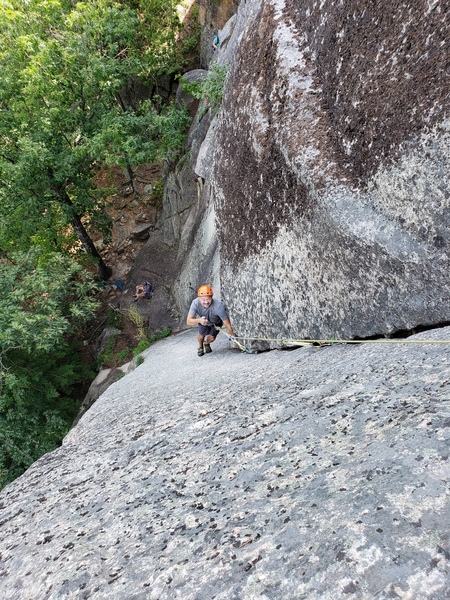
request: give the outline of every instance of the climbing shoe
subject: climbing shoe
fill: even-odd
[[[211,353],[212,351],[212,350],[209,344],[204,344],[204,349],[205,353]]]
[[[205,354],[204,353],[203,347],[199,347],[197,351],[197,355],[200,357],[201,357]]]

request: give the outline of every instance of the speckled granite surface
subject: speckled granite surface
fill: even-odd
[[[61,448],[43,458],[0,494],[0,588],[2,600],[37,600],[70,598],[157,600],[318,599],[449,599],[450,519],[449,453],[450,449],[450,344],[341,345],[248,355],[232,350],[220,335],[211,355],[197,358],[195,332],[189,332],[154,344],[140,367],[109,388],[69,434]],[[450,339],[450,327],[418,335],[415,339]]]

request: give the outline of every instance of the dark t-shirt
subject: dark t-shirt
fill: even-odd
[[[220,322],[228,319],[228,316],[225,307],[222,302],[214,298],[213,297],[212,304],[207,308],[203,307],[200,302],[199,298],[195,298],[191,304],[189,311],[189,315],[195,317],[193,318],[206,317],[208,320],[209,324],[213,324],[220,325]]]

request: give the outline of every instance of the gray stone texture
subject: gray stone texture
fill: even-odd
[[[208,71],[204,69],[194,69],[183,74],[183,82],[190,83],[194,83],[201,82],[207,75]],[[179,85],[176,92],[176,102],[188,108],[196,101],[189,93],[184,90],[182,85]]]
[[[213,148],[208,141],[213,140],[214,116],[210,110],[206,110],[202,100],[189,132],[187,143],[187,150],[183,157],[174,163],[168,162],[166,166],[163,210],[160,222],[165,244],[176,248],[176,279],[171,281],[176,306],[179,312],[179,328],[183,328],[189,306],[199,285],[206,282],[212,284],[215,291],[220,292],[220,261],[217,238],[215,210],[209,183],[204,183],[211,178]]]
[[[154,229],[154,225],[151,223],[143,223],[139,225],[138,225],[133,229],[131,233],[131,237],[135,239],[148,239],[150,234],[150,231]]]
[[[110,599],[157,600],[243,600],[434,599],[450,598],[450,499],[449,476],[450,428],[450,327],[423,333],[407,339],[415,343],[373,343],[244,354],[230,348],[221,333],[211,354],[198,359],[194,330],[156,343],[144,353],[145,362],[106,391],[65,439],[62,447],[42,458],[0,494],[0,587],[2,600]],[[447,340],[447,344],[428,344],[426,340]]]
[[[202,67],[207,68],[211,62],[216,58],[217,52],[213,50],[212,43],[213,37],[219,32],[221,45],[223,40],[222,32],[226,27],[227,23],[237,10],[240,0],[197,0],[196,4],[199,6],[199,21],[202,27],[200,43],[200,60]]]
[[[448,34],[450,19],[447,3],[441,1],[408,3],[380,0],[369,5],[364,2],[258,0],[240,3],[226,46],[218,52],[217,61],[230,64],[222,107],[207,145],[213,149],[208,177],[215,205],[221,269],[221,285],[238,328],[252,337],[365,337],[450,321],[449,235],[450,215],[450,114]]]
[[[120,297],[119,308],[125,312],[132,306],[143,316],[147,324],[149,336],[166,328],[170,328],[174,331],[180,329],[180,314],[173,293],[172,285],[177,275],[176,261],[178,251],[164,243],[162,230],[158,227],[151,234],[149,239],[142,249],[138,252],[131,270],[127,278],[124,292]],[[133,304],[133,295],[135,291],[135,286],[146,281],[152,281],[154,295],[150,298],[141,298]]]
[[[212,59],[229,68],[222,107],[217,115],[199,105],[182,158],[167,161],[163,209],[156,232],[152,233],[129,279],[139,279],[142,264],[150,264],[157,243],[160,256],[166,252],[175,268],[159,273],[165,291],[158,313],[162,326],[183,327],[186,311],[199,284],[209,282],[221,293],[240,332],[250,337],[279,338],[362,338],[450,322],[449,234],[450,216],[450,133],[448,81],[448,9],[443,2],[418,2],[413,5],[379,0],[368,7],[363,2],[293,2],[286,0],[211,3],[204,0],[200,5],[204,33],[217,28],[222,45]],[[205,70],[194,70],[185,76],[195,81],[205,76]],[[257,347],[277,347],[277,340]]]
[[[215,291],[220,292],[219,275],[219,256],[216,229],[215,209],[211,197],[209,184],[205,184],[204,175],[209,174],[211,151],[207,152],[208,142],[204,143],[210,132],[213,114],[209,111],[204,112],[204,103],[200,102],[199,109],[194,116],[182,157],[168,157],[164,170],[164,183],[163,206],[158,222],[147,243],[137,255],[127,281],[127,289],[134,289],[135,284],[150,278],[156,289],[151,302],[141,301],[136,304],[137,310],[149,320],[149,333],[169,327],[175,332],[184,328],[187,311],[199,285],[204,282],[213,283]],[[200,69],[186,74],[186,80],[193,81],[201,79],[205,72]],[[196,173],[194,169],[201,149],[206,172]],[[132,299],[130,294],[124,294],[121,304],[121,308],[128,308]],[[181,91],[178,96],[179,103],[190,104]]]

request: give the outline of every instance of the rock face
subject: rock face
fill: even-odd
[[[450,13],[442,1],[407,3],[381,0],[368,7],[366,2],[259,0],[240,3],[236,14],[219,35],[225,42],[217,54],[219,62],[230,66],[222,108],[204,142],[211,151],[207,179],[214,202],[220,251],[221,285],[238,331],[249,336],[286,337],[364,337],[450,321],[449,235],[450,217],[450,95],[448,91],[449,56],[447,33],[450,23]],[[204,161],[197,161],[195,172],[205,177]]]
[[[177,309],[172,290],[173,282],[176,278],[178,272],[176,267],[177,253],[175,249],[165,244],[162,230],[158,227],[151,235],[149,240],[137,255],[127,280],[125,293],[121,296],[120,307],[124,312],[132,306],[147,320],[149,335],[168,327],[174,331],[180,330],[180,315]],[[153,286],[153,295],[151,299],[143,298],[134,303],[132,295],[135,290],[135,286],[149,280]]]
[[[202,52],[204,67],[212,60],[230,68],[221,109],[217,116],[200,104],[182,159],[167,168],[163,212],[157,230],[175,263],[171,273],[162,273],[169,296],[163,324],[183,328],[186,311],[199,284],[208,281],[227,304],[237,331],[249,338],[268,338],[263,347],[277,347],[279,338],[364,338],[450,322],[449,234],[450,222],[450,95],[448,91],[449,56],[447,34],[450,14],[443,2],[420,1],[411,6],[405,3],[380,0],[368,9],[365,2],[324,2],[280,0],[217,3],[204,0],[199,4],[204,38],[218,30],[221,44],[218,52]],[[205,77],[204,69],[187,74],[193,81]],[[152,262],[147,247],[143,252],[143,261]]]
[[[211,135],[213,115],[205,109],[204,103],[201,103],[191,127],[183,155],[175,160],[167,160],[165,168],[163,208],[155,230],[150,235],[150,239],[137,256],[126,285],[134,290],[134,285],[145,279],[153,280],[156,292],[151,303],[145,302],[138,303],[137,309],[149,319],[149,331],[153,332],[169,326],[174,332],[184,328],[187,311],[199,285],[203,282],[213,282],[216,290],[220,291],[219,259],[215,212],[209,184],[205,182],[205,177],[210,174],[210,154],[205,149],[209,146],[204,143],[207,135]],[[185,79],[191,82],[201,80],[207,73],[203,70],[195,70],[186,74]],[[178,90],[177,101],[191,109],[192,101],[182,90]],[[209,168],[195,170],[200,150]],[[121,307],[129,307],[132,298],[128,294]]]
[[[211,355],[197,359],[195,331],[160,341],[146,351],[145,363],[110,387],[83,417],[58,450],[43,457],[0,494],[0,585],[2,600],[110,599],[156,600],[267,599],[280,600],[396,599],[445,600],[450,588],[450,498],[449,494],[450,408],[450,344],[424,343],[424,340],[450,340],[450,327],[409,338],[412,343],[345,345],[248,355],[229,349],[223,335],[218,338]]]
[[[214,55],[212,44],[213,37],[225,26],[227,22],[235,13],[241,0],[197,0],[197,4],[199,8],[199,21],[202,27],[200,46],[201,46],[200,59],[202,66],[207,67],[210,63]]]
[[[179,326],[183,328],[189,306],[200,284],[206,282],[213,283],[215,291],[220,292],[220,261],[216,228],[216,214],[210,186],[205,180],[211,176],[212,154],[208,141],[212,136],[215,119],[211,111],[205,111],[205,105],[202,101],[190,130],[187,143],[188,152],[173,165],[167,165],[164,194],[164,205],[161,223],[165,245],[177,246],[176,277],[173,283],[174,304],[178,309],[180,317]]]

